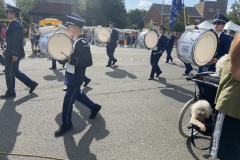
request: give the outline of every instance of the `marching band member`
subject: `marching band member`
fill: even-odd
[[[216,14],[214,18],[215,18],[213,23],[214,25],[214,30],[218,36],[219,40],[219,43],[217,53],[213,59],[212,58],[212,63],[210,65],[202,66],[204,67],[199,67],[198,72],[198,73],[211,71],[213,72],[217,71],[216,70],[215,66],[218,60],[219,59],[226,54],[228,54],[230,47],[231,44],[229,40],[230,36],[225,34],[224,32],[224,28],[227,22],[229,22],[229,19],[224,16],[223,14],[219,13],[217,14]]]
[[[234,38],[234,36],[236,32],[232,30],[229,30],[230,37],[229,38],[230,43],[232,43],[232,42]]]
[[[62,117],[62,124],[59,129],[55,132],[55,136],[57,137],[61,136],[72,129],[73,129],[72,120],[71,122],[73,103],[74,105],[75,100],[79,101],[90,109],[91,109],[91,114],[89,117],[90,119],[94,119],[101,108],[101,106],[92,102],[80,89],[85,77],[86,77],[85,74],[86,68],[92,66],[92,56],[90,51],[90,47],[87,41],[80,36],[84,34],[82,28],[85,23],[81,17],[77,15],[77,19],[75,14],[72,14],[72,16],[66,16],[68,20],[69,21],[65,24],[68,28],[69,35],[73,37],[75,41],[73,45],[74,47],[74,53],[67,59],[68,61],[66,65],[65,85],[67,85],[67,91],[64,100],[63,104]]]
[[[169,33],[170,31],[170,39],[168,39],[168,43],[166,51],[167,51],[167,55],[166,62],[164,63],[169,63],[169,61],[170,59],[172,63],[173,59],[171,56],[171,54],[173,47],[175,38],[174,34],[174,30],[170,30]]]
[[[109,26],[111,34],[111,38],[108,41],[107,48],[106,46],[107,50],[107,54],[109,58],[108,65],[105,66],[107,67],[111,67],[111,65],[114,65],[117,61],[118,60],[114,58],[114,55],[115,49],[117,45],[118,35],[118,31],[115,29],[114,28],[115,24],[116,25],[115,23],[110,21]]]
[[[162,72],[158,65],[159,60],[165,50],[166,50],[167,46],[168,39],[167,38],[163,33],[165,32],[166,28],[161,25],[160,26],[158,29],[158,32],[159,38],[157,46],[158,47],[157,50],[152,50],[151,56],[150,58],[150,62],[152,66],[152,69],[149,80],[153,80],[154,79],[154,75],[156,72],[156,77],[160,77],[159,76]]]
[[[29,87],[30,89],[29,93],[32,93],[35,89],[37,86],[39,84],[33,81],[23,73],[19,70],[19,62],[22,57],[25,57],[25,54],[23,45],[23,41],[24,35],[23,28],[20,17],[20,13],[21,9],[7,4],[6,14],[8,19],[11,21],[6,32],[6,38],[7,48],[5,54],[5,71],[7,90],[5,94],[5,95],[0,96],[1,99],[3,99],[16,96],[15,87],[15,77],[25,84],[25,85]]]

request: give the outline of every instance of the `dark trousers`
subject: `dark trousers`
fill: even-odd
[[[167,55],[166,62],[170,62],[168,61],[172,59],[171,55],[173,47],[169,47],[171,48],[167,48],[166,52],[167,50]]]
[[[64,98],[63,108],[62,113],[62,123],[65,124],[69,124],[73,122],[71,120],[72,116],[72,112],[74,102],[75,104],[75,100],[76,100],[80,102],[90,109],[93,109],[95,107],[95,103],[94,103],[81,91],[79,85],[78,87],[74,87],[68,86],[67,89],[66,94]]]
[[[56,68],[56,61],[57,61],[61,64],[64,64],[66,62],[56,60],[54,59],[52,59],[52,67],[55,68]]]
[[[27,76],[22,72],[19,69],[19,61],[15,62],[12,61],[12,57],[9,57],[5,58],[5,72],[6,80],[7,90],[6,95],[14,95],[16,94],[15,89],[15,77],[23,83],[29,88],[33,86],[36,82],[33,81]]]
[[[184,63],[185,67],[186,67],[185,74],[189,74],[192,69],[193,71],[193,69],[190,63]]]
[[[107,48],[107,54],[109,58],[108,65],[111,66],[112,62],[116,62],[117,61],[114,57],[115,48]]]
[[[157,50],[152,50],[151,56],[150,58],[150,62],[152,66],[152,68],[151,72],[150,77],[153,78],[155,73],[158,75],[162,73],[162,72],[159,66],[158,65],[159,60],[162,55],[162,53],[155,51]]]
[[[91,79],[85,76],[84,81],[85,83],[89,83],[91,80]]]
[[[120,47],[123,46],[124,46],[124,40],[121,40],[119,41]]]
[[[0,63],[3,65],[5,65],[5,59],[0,53]]]

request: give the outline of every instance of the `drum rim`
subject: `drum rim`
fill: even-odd
[[[48,42],[52,37],[53,35],[58,34],[62,34],[69,38],[69,39],[71,43],[71,40],[68,35],[64,34],[66,33],[58,32],[53,32],[53,34],[47,39],[47,43],[46,48],[48,54],[52,57],[51,54],[48,49]],[[71,45],[72,50],[71,48],[71,53],[70,56],[73,52],[73,45]],[[58,59],[57,58],[57,60],[58,60]]]
[[[155,47],[151,48],[148,47],[145,43],[145,37],[147,36],[144,36],[144,43],[147,48],[148,49],[152,49],[156,47],[158,43],[158,41]],[[149,30],[146,34],[150,33],[148,32],[153,32],[154,33],[158,36],[154,31]]]
[[[138,41],[141,43],[139,43],[142,47],[143,48],[149,49],[153,49],[157,46],[158,42],[158,40],[156,46],[152,48],[150,48],[146,45],[145,41],[145,37],[144,35],[143,40],[143,42],[145,47],[143,47],[140,40],[139,41],[140,36],[138,36]],[[146,32],[145,36],[148,32],[149,33],[150,32],[153,32],[157,35],[154,31],[150,30],[146,31],[142,31],[139,35],[142,33],[145,33]]]

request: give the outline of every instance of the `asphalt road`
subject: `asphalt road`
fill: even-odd
[[[29,41],[25,48],[27,55],[20,63],[20,70],[40,84],[32,95],[28,93],[29,89],[17,79],[16,84],[16,89],[17,97],[14,99],[0,100],[0,152],[29,154],[49,156],[74,160],[189,160],[214,159],[209,156],[209,150],[205,151],[201,151],[194,148],[191,144],[190,140],[182,137],[178,130],[178,116],[184,104],[194,96],[194,83],[186,81],[186,77],[182,76],[186,67],[177,59],[175,48],[173,51],[174,60],[172,64],[165,64],[166,53],[158,63],[164,73],[153,81],[148,80],[151,71],[150,60],[150,51],[141,49],[129,48],[117,48],[115,54],[118,61],[114,67],[106,69],[107,59],[105,47],[91,46],[91,50],[93,57],[93,66],[87,69],[86,75],[92,80],[88,88],[81,88],[89,97],[94,102],[102,105],[102,109],[95,120],[88,120],[90,110],[78,102],[75,103],[73,111],[73,120],[74,130],[59,138],[54,138],[54,133],[58,128],[61,123],[61,115],[63,100],[65,94],[62,90],[64,86],[64,71],[61,66],[57,63],[57,70],[48,70],[51,66],[51,59],[47,57],[40,58],[36,56],[32,56]],[[0,160],[43,160],[40,158],[35,158],[1,155],[0,153]],[[200,136],[195,143],[200,147],[209,147],[210,140]],[[0,88],[1,94],[5,93],[6,89],[4,72],[0,72]],[[4,70],[1,65],[0,70]]]

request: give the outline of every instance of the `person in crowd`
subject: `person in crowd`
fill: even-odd
[[[4,22],[2,25],[1,33],[1,37],[2,35],[3,41],[2,42],[5,42],[5,39],[7,26]],[[2,47],[3,47],[3,43],[2,43]]]
[[[5,59],[1,53],[0,55],[0,64],[4,66],[5,64]],[[3,44],[4,40],[2,35],[1,33],[0,39],[1,47],[3,51]],[[0,34],[2,29],[3,31],[2,27],[1,22],[0,25]]]
[[[38,35],[38,30],[36,28],[34,23],[32,23],[29,29],[29,37],[31,42],[32,54],[37,54],[37,50],[36,47],[37,49],[37,44],[35,43],[36,39],[36,35]]]
[[[159,76],[162,72],[159,66],[158,65],[159,60],[165,50],[166,50],[167,46],[168,39],[167,38],[164,34],[164,33],[166,29],[166,28],[161,25],[160,26],[158,29],[158,34],[159,38],[157,46],[157,50],[152,50],[151,56],[150,58],[150,62],[152,66],[152,68],[149,80],[153,80],[154,79],[154,75],[156,72],[156,77],[160,77]]]
[[[215,66],[217,62],[220,58],[226,54],[228,54],[230,48],[231,42],[230,44],[229,38],[230,36],[225,34],[224,32],[224,28],[227,22],[229,22],[229,19],[222,14],[220,13],[219,13],[215,15],[213,25],[214,23],[214,30],[216,34],[217,34],[219,39],[219,43],[217,53],[213,59],[211,60],[211,64],[201,67],[199,67],[198,72],[199,73],[204,72],[208,72],[210,71],[215,72],[216,70]]]
[[[64,84],[67,85],[67,89],[66,94],[64,98],[62,114],[62,124],[59,129],[55,132],[55,137],[58,137],[63,135],[69,131],[73,129],[72,120],[72,113],[73,105],[75,101],[76,100],[80,102],[86,106],[91,110],[91,114],[88,119],[94,119],[97,115],[101,108],[101,106],[91,101],[80,89],[81,86],[86,76],[85,77],[86,68],[92,66],[92,56],[90,50],[90,45],[87,43],[88,42],[80,37],[83,35],[83,30],[82,28],[85,23],[81,17],[75,14],[72,14],[72,16],[67,16],[66,15],[67,19],[66,25],[68,28],[69,35],[73,37],[75,41],[75,48],[72,55],[67,60],[68,65],[69,65],[75,68],[75,71],[70,70],[66,70],[65,80]]]
[[[138,42],[138,32],[136,32],[135,35],[135,46],[133,47],[137,48]]]
[[[88,43],[90,43],[91,35],[90,36],[90,31],[88,31],[87,34],[87,39]]]
[[[107,49],[107,54],[109,58],[108,63],[106,66],[106,67],[110,67],[116,63],[117,61],[118,60],[114,58],[114,54],[116,47],[117,43],[116,42],[118,39],[118,31],[115,29],[114,28],[116,24],[115,23],[110,21],[109,25],[111,36],[112,37],[108,40]]]
[[[164,63],[169,63],[169,61],[170,59],[172,63],[173,59],[171,55],[174,43],[175,38],[174,34],[174,30],[170,30],[169,33],[170,31],[170,36],[169,34],[170,38],[168,39],[168,43],[166,51],[167,51],[167,55],[166,62]]]
[[[120,47],[124,47],[125,34],[122,32],[119,37],[119,39]]]
[[[6,80],[7,90],[5,94],[0,96],[1,99],[4,99],[17,96],[16,95],[15,88],[15,77],[18,79],[28,87],[30,88],[29,94],[30,93],[32,93],[38,85],[39,84],[34,81],[33,81],[22,72],[19,69],[19,62],[21,58],[25,57],[24,46],[23,48],[24,29],[21,21],[20,16],[21,9],[7,4],[6,13],[7,18],[11,21],[6,32],[6,38],[7,48],[4,54],[5,54],[5,76]]]
[[[130,46],[131,42],[130,34],[129,33],[125,35],[127,35],[126,39],[127,37],[127,46]]]
[[[131,44],[132,42],[132,48],[134,44],[135,46],[135,35],[136,34],[132,33],[132,39]]]
[[[93,29],[90,35],[91,37],[91,44],[90,42],[91,46],[94,42],[94,31]]]
[[[239,32],[233,41],[231,48],[227,57],[222,71],[220,83],[218,89],[216,96],[215,102],[216,104],[215,108],[216,110],[215,114],[216,120],[214,128],[214,132],[212,138],[211,156],[212,156],[221,160],[240,160],[240,137],[239,139],[240,131],[240,106],[239,108],[240,101],[239,97],[240,93],[240,53],[239,55],[240,49],[240,35]]]
[[[236,32],[232,30],[229,30],[230,37],[229,38],[230,43],[232,43],[232,42],[234,38],[234,36]]]

